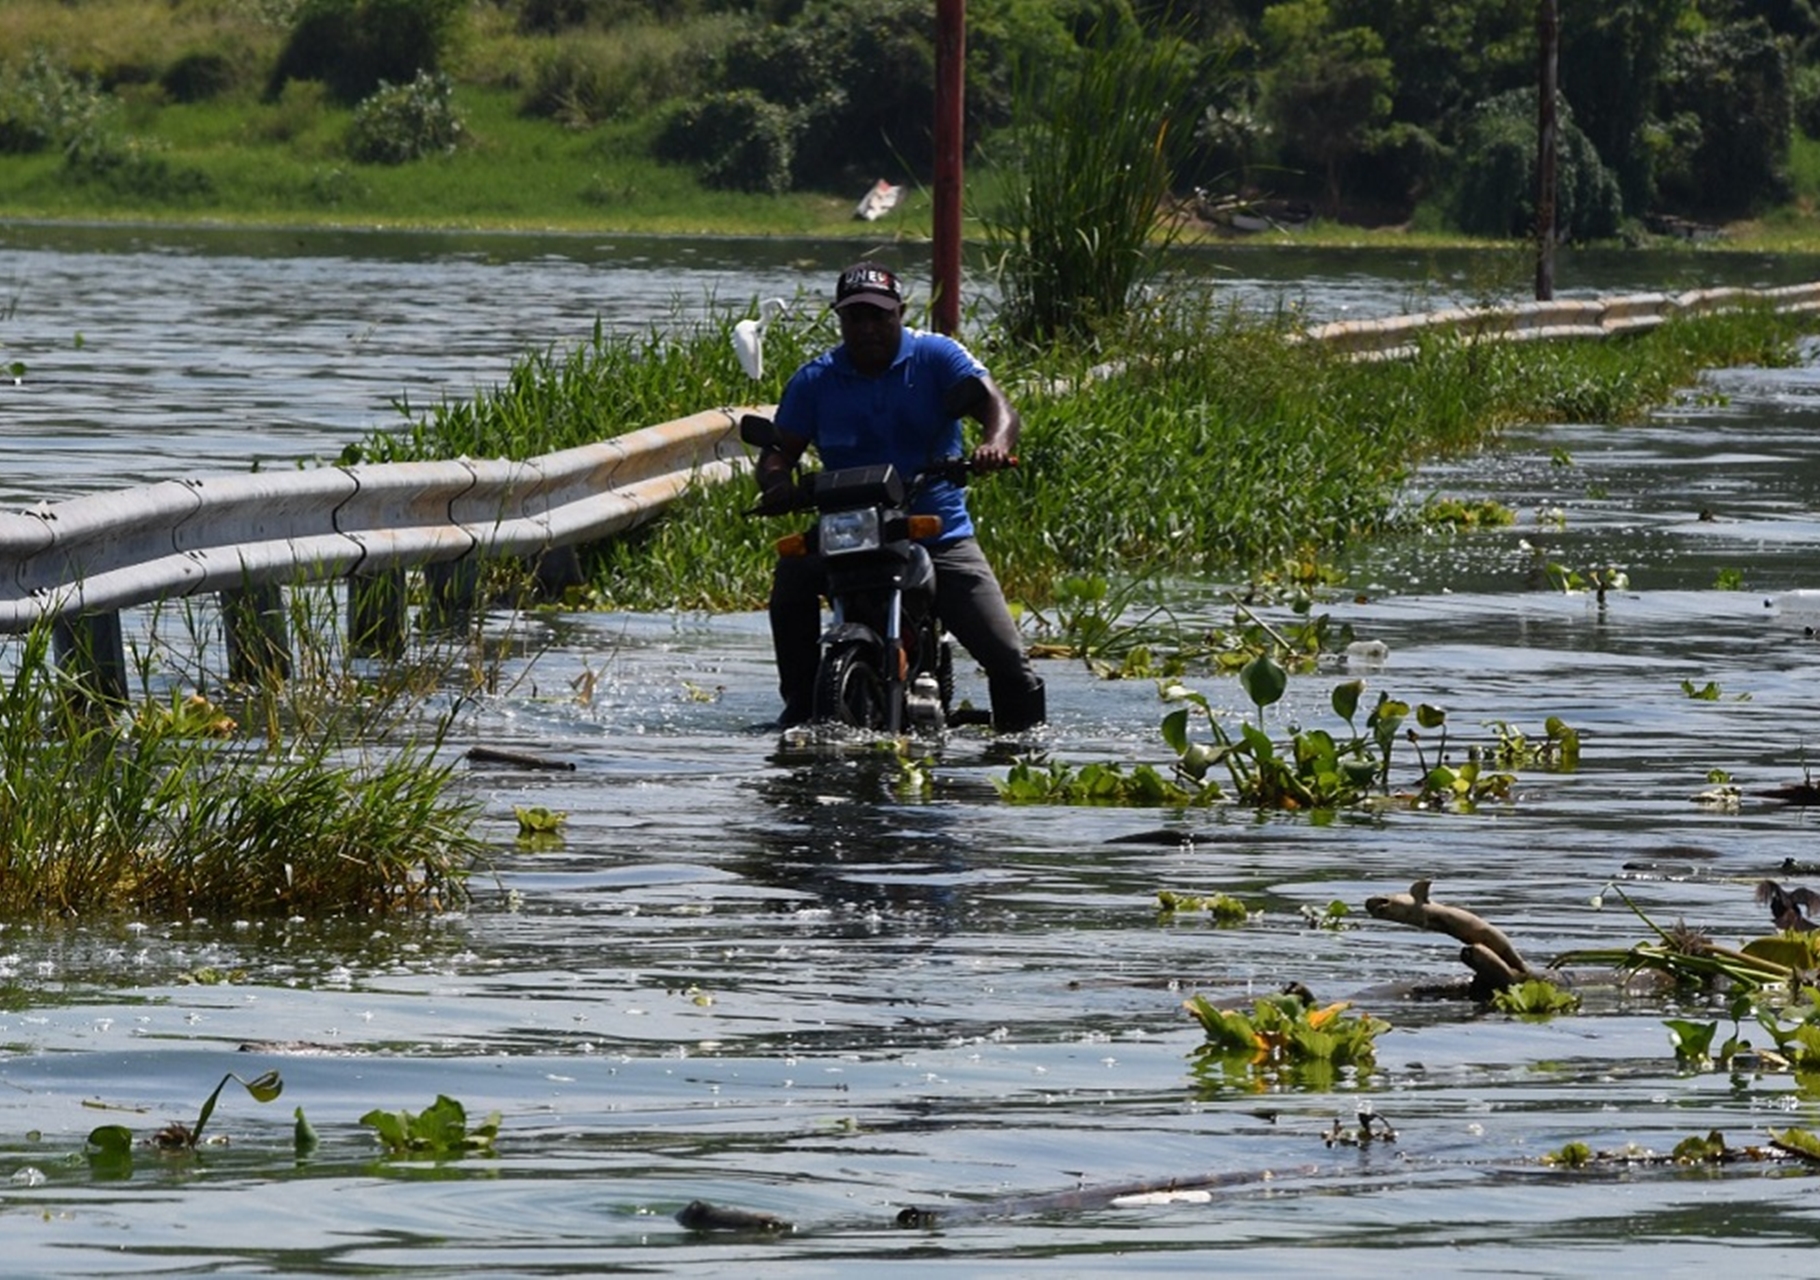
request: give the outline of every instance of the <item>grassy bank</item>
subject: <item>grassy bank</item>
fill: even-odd
[[[48,136],[32,147],[0,128],[0,218],[683,234],[928,237],[932,203],[917,166],[890,165],[890,173],[851,168],[841,180],[779,194],[714,187],[696,167],[652,158],[667,104],[689,88],[713,89],[713,69],[742,25],[733,13],[684,12],[553,32],[528,29],[515,4],[465,4],[439,55],[459,136],[404,164],[361,159],[352,144],[360,110],[319,79],[275,80],[299,6],[291,0],[174,3],[162,0],[13,0],[0,7],[0,72],[0,118],[41,123]],[[1796,134],[1789,159],[1791,198],[1783,208],[1701,244],[1706,249],[1819,250],[1820,143]],[[1463,244],[1467,237],[1427,225],[1384,226],[1340,214],[1264,240],[1310,244]],[[1000,176],[976,155],[968,161],[969,235],[977,237],[997,202]],[[906,199],[880,224],[855,222],[854,203],[878,175],[906,185]],[[41,53],[56,78],[37,82],[19,69]],[[1230,234],[1207,227],[1188,234]]]
[[[1316,575],[1350,546],[1392,530],[1407,477],[1424,460],[1493,445],[1502,426],[1518,422],[1634,420],[1712,367],[1793,360],[1796,338],[1817,320],[1762,311],[1675,321],[1651,332],[1613,341],[1476,345],[1437,338],[1408,361],[1354,363],[1247,319],[1199,311],[1153,314],[1132,325],[1118,356],[1124,372],[1089,378],[1087,365],[1108,353],[1028,352],[1006,345],[993,359],[996,374],[1014,390],[1026,419],[1021,466],[976,485],[973,500],[986,544],[1012,597],[1045,609],[1085,577],[1116,582],[1188,575],[1232,582]],[[755,388],[738,373],[727,337],[731,321],[687,339],[659,333],[631,339],[602,335],[570,353],[526,356],[503,388],[466,403],[448,405],[368,442],[367,457],[526,456],[674,417],[707,403],[773,401],[800,357],[832,339],[823,317],[784,316],[767,333],[767,376]],[[746,517],[750,485],[736,484],[696,491],[653,526],[590,551],[588,603],[642,610],[757,608],[767,588],[776,524]]]

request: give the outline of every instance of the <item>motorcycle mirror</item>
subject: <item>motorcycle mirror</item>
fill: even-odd
[[[739,424],[740,439],[746,444],[758,449],[775,443],[777,436],[774,424],[767,418],[753,414],[746,414],[741,417]]]

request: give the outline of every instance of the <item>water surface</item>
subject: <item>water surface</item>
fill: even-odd
[[[1505,449],[1425,471],[1411,490],[1498,497],[1518,511],[1515,527],[1372,549],[1322,608],[1389,651],[1384,663],[1297,678],[1269,727],[1332,722],[1327,693],[1339,679],[1446,707],[1456,746],[1559,715],[1584,735],[1577,772],[1523,771],[1516,801],[1477,812],[1304,815],[1007,806],[995,796],[1012,748],[964,732],[930,745],[931,790],[904,795],[890,760],[872,751],[805,751],[748,728],[776,709],[762,618],[584,615],[494,620],[523,653],[452,744],[511,746],[573,762],[570,774],[473,767],[498,863],[466,913],[414,920],[114,922],[0,930],[0,1168],[12,1271],[37,1275],[563,1275],[608,1270],[849,1276],[858,1266],[993,1276],[1204,1273],[1641,1274],[1800,1266],[1817,1230],[1810,1175],[1780,1164],[1691,1171],[1640,1158],[1717,1129],[1737,1148],[1820,1120],[1816,1099],[1788,1074],[1678,1072],[1662,1017],[1727,1018],[1699,995],[1588,985],[1581,1014],[1531,1023],[1408,991],[1464,979],[1451,940],[1369,920],[1362,901],[1418,880],[1502,924],[1532,960],[1651,936],[1610,885],[1663,925],[1685,920],[1730,943],[1769,931],[1753,883],[1816,855],[1813,820],[1755,793],[1803,777],[1819,708],[1815,638],[1792,590],[1820,589],[1814,359],[1793,371],[1732,370],[1639,428],[1584,424],[1512,433]],[[640,324],[674,300],[814,288],[841,248],[701,245],[698,276],[645,246],[439,241],[182,242],[100,247],[73,233],[5,231],[0,274],[16,300],[0,338],[32,374],[0,395],[9,491],[16,500],[336,447],[382,417],[388,396],[457,394],[504,371],[518,348],[582,334],[598,314]],[[1374,1070],[1318,1092],[1197,1068],[1188,994],[1239,1004],[1292,980],[1390,1020]],[[1156,688],[1049,661],[1051,759],[1164,763]],[[262,1107],[230,1083],[209,1127],[232,1141],[185,1160],[141,1153],[124,1179],[90,1169],[82,1138],[102,1122],[146,1132],[194,1114],[224,1074],[283,1073],[284,1098]],[[360,1118],[371,1108],[421,1110],[441,1094],[502,1118],[497,1158],[388,1162]],[[889,1224],[904,1206],[975,1206],[1086,1187],[1227,1175],[1210,1202],[1015,1213],[904,1232]],[[696,1198],[777,1214],[798,1226],[783,1236],[694,1236],[670,1216]],[[1239,929],[1158,916],[1159,889],[1236,894],[1259,914]],[[1321,275],[1377,301],[1461,285],[1344,260]],[[566,838],[549,850],[515,843],[514,803],[567,810]],[[1621,568],[1629,584],[1598,599],[1558,590],[1548,568]],[[1640,1159],[1573,1173],[1541,1162],[1570,1140]],[[1185,623],[1226,621],[1220,583],[1181,599]],[[1719,768],[1746,792],[1735,812],[1694,803]],[[1336,283],[1308,290],[1311,314],[1353,305]],[[1362,1107],[1397,1138],[1350,1145]],[[293,1154],[295,1107],[321,1135],[314,1153]],[[1306,914],[1350,904],[1352,928],[1312,928]],[[1238,716],[1241,691],[1210,677],[1195,683]]]

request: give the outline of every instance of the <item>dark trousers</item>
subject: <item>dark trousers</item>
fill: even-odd
[[[993,571],[974,539],[964,538],[930,551],[936,574],[936,610],[948,632],[986,672],[993,710],[1027,707],[1039,700],[1043,682],[1032,671],[1021,637]],[[784,724],[805,723],[811,716],[822,626],[821,602],[826,580],[820,556],[780,557],[768,606],[784,711],[781,719]]]

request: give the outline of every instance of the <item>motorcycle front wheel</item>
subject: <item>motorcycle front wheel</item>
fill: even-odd
[[[818,721],[835,722],[866,729],[888,728],[887,696],[884,682],[875,663],[864,648],[856,644],[845,644],[831,649],[825,654],[818,670],[814,701],[814,718]]]

